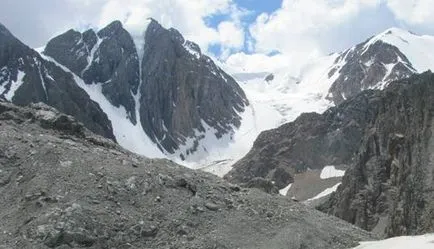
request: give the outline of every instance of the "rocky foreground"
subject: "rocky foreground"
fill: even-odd
[[[334,217],[329,216],[283,197],[267,194],[256,189],[242,189],[210,174],[187,169],[166,160],[151,160],[123,150],[110,140],[95,135],[74,119],[42,104],[34,104],[29,107],[19,107],[0,101],[0,204],[0,248],[241,248],[351,248],[359,241],[373,238],[370,234]]]

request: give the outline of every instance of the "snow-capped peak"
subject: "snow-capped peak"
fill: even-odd
[[[416,70],[420,73],[434,68],[434,53],[429,52],[434,46],[434,36],[422,35],[417,35],[411,32],[398,28],[394,27],[388,29],[372,38],[364,45],[364,50],[368,49],[372,45],[379,41],[392,45],[398,48],[408,59]]]

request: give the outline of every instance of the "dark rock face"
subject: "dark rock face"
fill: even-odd
[[[370,45],[368,40],[342,53],[335,61],[335,66],[329,72],[329,78],[338,76],[329,90],[328,98],[338,104],[366,89],[373,88],[381,88],[395,80],[406,78],[416,73],[416,71],[403,53],[395,46],[385,43],[379,40]]]
[[[144,57],[142,63],[142,79],[140,107],[141,121],[146,132],[153,140],[169,152],[173,152],[190,137],[194,138],[193,147],[189,148],[186,154],[195,151],[201,137],[195,138],[195,130],[202,132],[206,131],[202,121],[215,129],[215,135],[219,137],[232,131],[234,127],[239,127],[241,119],[237,112],[242,112],[248,103],[244,93],[232,77],[228,75],[218,67],[214,63],[209,57],[202,54],[200,48],[194,43],[185,40],[177,30],[172,29],[166,30],[153,20],[148,27],[145,37]]]
[[[72,117],[61,113],[43,104],[32,105],[24,108],[0,101],[0,202],[3,206],[0,210],[0,248],[35,249],[60,248],[194,248],[288,249],[310,248],[314,249],[331,248],[342,249],[357,246],[357,241],[375,239],[368,233],[337,218],[329,216],[283,197],[269,195],[257,190],[242,189],[204,172],[190,170],[166,160],[152,160],[127,152],[111,141],[91,133]]]
[[[95,33],[91,30],[87,31],[85,35],[77,31],[71,29],[63,34],[56,37],[49,41],[44,50],[44,54],[45,54],[53,58],[58,62],[63,65],[67,66],[71,71],[78,75],[81,75],[83,71],[89,63],[88,59],[91,55],[92,49],[96,46],[98,39]]]
[[[260,133],[250,152],[243,158],[234,164],[233,168],[225,177],[228,181],[239,183],[247,182],[256,177],[262,177],[275,182],[276,186],[280,189],[285,187],[292,182],[295,174],[305,172],[309,169],[321,169],[327,165],[349,165],[357,151],[366,126],[375,116],[375,110],[371,105],[370,97],[372,93],[368,91],[356,96],[354,100],[345,102],[338,106],[330,109],[321,115],[316,113],[307,113],[303,114],[293,122],[285,124],[278,128]]]
[[[115,107],[124,106],[130,119],[136,125],[136,111],[134,96],[137,92],[139,84],[139,64],[137,52],[133,41],[129,33],[124,29],[119,21],[116,21],[99,31],[97,35],[93,30],[89,30],[83,33],[71,30],[51,40],[47,45],[43,53],[53,58],[60,63],[82,78],[86,84],[101,84],[102,92]]]
[[[273,75],[275,74],[270,74],[266,76],[264,80],[268,83],[269,82],[273,81],[275,76]]]
[[[124,29],[119,21],[115,21],[97,33],[92,30],[81,33],[71,30],[51,40],[45,48],[44,54],[53,58],[83,79],[86,84],[100,84],[104,96],[116,107],[122,106],[126,109],[128,117],[133,124],[139,121],[147,135],[157,144],[162,151],[173,153],[190,138],[192,145],[179,153],[182,158],[196,150],[200,140],[204,138],[203,134],[197,134],[206,132],[203,122],[207,124],[217,137],[233,132],[234,127],[239,127],[241,118],[237,113],[243,111],[248,102],[243,91],[232,78],[215,65],[210,58],[202,54],[197,44],[185,40],[176,29],[165,29],[155,21],[151,20],[144,38],[145,44],[143,48],[137,48],[130,34]]]
[[[319,208],[324,211],[337,216],[367,230],[371,230],[389,236],[410,235],[430,232],[434,232],[434,128],[434,74],[426,73],[394,84],[383,92],[376,92],[371,98],[372,106],[376,108],[375,118],[370,121],[362,140],[360,148],[352,166],[343,179],[343,183],[327,202]]]
[[[106,114],[102,111],[98,104],[92,101],[86,92],[78,87],[71,74],[65,72],[60,68],[54,64],[43,59],[39,54],[22,43],[11,34],[4,26],[0,25],[0,95],[12,102],[19,105],[26,105],[37,102],[43,102],[58,109],[67,114],[72,115],[85,124],[90,129],[96,133],[104,136],[108,138],[114,139],[111,123],[108,119]],[[23,75],[22,79],[18,79],[20,74]]]

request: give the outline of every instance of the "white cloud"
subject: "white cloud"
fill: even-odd
[[[292,58],[291,65],[292,71],[295,75],[304,63],[312,58],[324,54],[325,50],[323,46],[324,40],[330,38],[325,35],[332,29],[355,18],[359,12],[366,8],[373,7],[378,4],[379,0],[363,0],[359,1],[349,0],[341,0],[337,1],[325,0],[283,0],[281,8],[272,14],[261,14],[250,28],[250,32],[255,42],[254,48],[256,52],[263,53],[269,53],[276,50],[282,53],[288,58]]]
[[[225,68],[232,73],[237,73],[244,72],[242,73],[263,72],[273,72],[277,70],[288,68],[291,64],[289,58],[284,55],[280,54],[270,56],[263,54],[259,53],[253,54],[247,54],[243,52],[239,52],[231,55],[228,57],[224,64]]]
[[[427,24],[434,24],[434,2],[431,0],[387,0],[387,5],[394,14],[395,14],[396,18],[406,22],[410,24],[416,24],[420,25]]]
[[[238,8],[234,0],[46,0],[37,2],[25,0],[15,0],[5,2],[0,10],[0,22],[2,22],[21,38],[32,46],[40,46],[47,42],[50,37],[63,32],[71,28],[81,28],[92,27],[101,28],[115,20],[121,20],[129,30],[141,33],[147,18],[151,17],[157,20],[166,28],[175,27],[188,39],[198,43],[205,52],[210,45],[224,42],[224,46],[229,49],[240,48],[240,33],[241,29],[240,20],[244,12]],[[208,26],[204,20],[210,16],[224,14],[230,17],[220,29]],[[237,27],[233,39],[227,39],[219,32],[227,32],[229,28]],[[38,8],[44,11],[33,11]]]
[[[211,15],[222,13],[226,13],[230,11],[233,4],[231,0],[109,0],[103,5],[98,26],[103,27],[113,20],[118,19],[122,21],[128,29],[137,32],[142,32],[142,24],[145,23],[147,18],[152,17],[158,21],[167,28],[172,27],[179,29],[181,33],[189,39],[195,41],[205,50],[210,44],[214,44],[220,42],[221,38],[219,31],[206,25],[204,18]],[[234,44],[229,42],[228,47]]]
[[[257,10],[246,10],[239,7],[236,0],[47,0],[41,1],[16,0],[12,1],[4,1],[0,10],[0,21],[26,43],[32,46],[41,46],[51,37],[70,28],[102,27],[116,19],[123,21],[126,27],[136,33],[141,33],[146,19],[152,17],[159,21],[163,26],[176,28],[188,39],[199,44],[205,52],[212,45],[219,45],[222,49],[220,59],[228,60],[228,63],[241,70],[255,70],[262,71],[285,66],[295,75],[306,61],[332,51],[339,51],[393,25],[411,29],[416,32],[434,34],[434,9],[433,0],[283,0],[280,8],[272,13],[260,14],[253,23],[244,23],[244,17]],[[205,21],[211,17],[222,14],[229,18],[218,24],[213,23],[212,27]],[[270,52],[279,51],[279,55],[267,56]],[[242,51],[255,54],[248,55]]]
[[[222,56],[223,58],[227,58],[229,56],[232,49],[240,50],[244,47],[245,35],[243,27],[232,22],[226,21],[222,21],[218,26],[219,42],[222,48],[222,52],[223,52]]]

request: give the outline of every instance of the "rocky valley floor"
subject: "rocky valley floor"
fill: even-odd
[[[24,108],[0,102],[0,202],[3,206],[0,210],[0,248],[222,248],[349,248],[357,245],[358,241],[375,239],[372,235],[340,220],[314,210],[304,205],[276,195],[269,195],[254,189],[243,189],[205,172],[193,171],[166,160],[152,160],[128,152],[112,142],[91,133],[71,117],[59,113],[55,110],[40,104]]]

